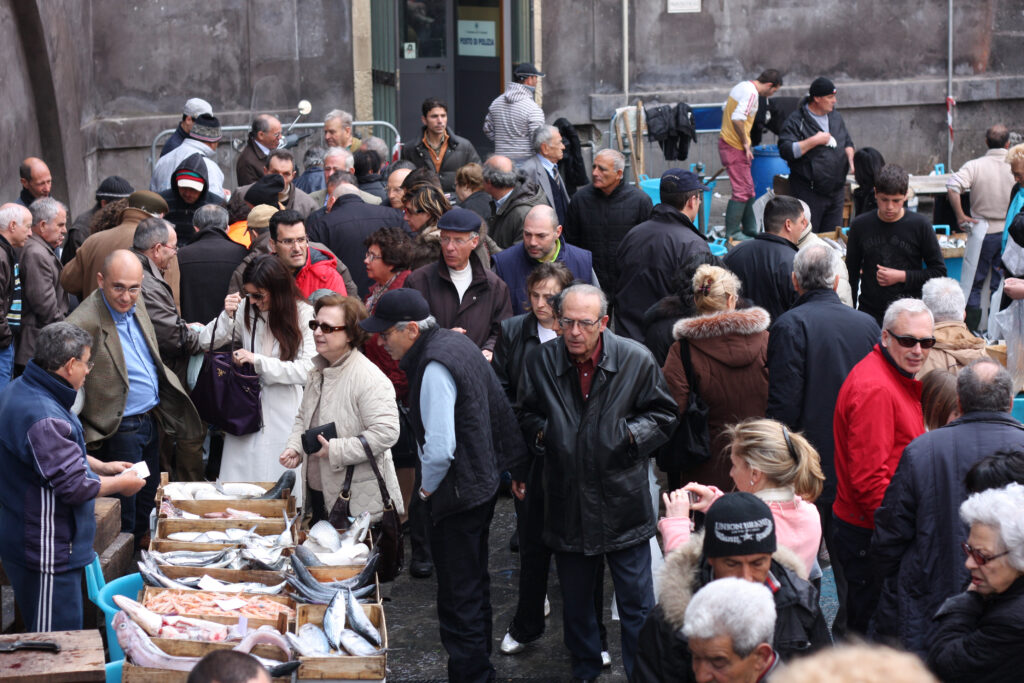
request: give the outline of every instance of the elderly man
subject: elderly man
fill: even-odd
[[[169,207],[164,217],[174,225],[179,241],[185,244],[194,232],[193,217],[198,209],[208,204],[224,205],[225,201],[221,195],[210,192],[207,169],[200,154],[196,153],[183,159],[173,173],[171,188],[159,193]]]
[[[789,549],[777,545],[775,519],[768,505],[752,493],[729,493],[713,502],[706,515],[703,535],[692,536],[667,556],[657,604],[644,625],[633,683],[658,683],[692,681],[691,671],[704,650],[695,651],[680,630],[689,619],[696,594],[723,579],[734,578],[770,588],[777,617],[773,630],[778,656],[786,660],[829,645],[831,641],[818,601],[818,592],[806,577],[806,568]],[[671,494],[669,504],[681,506],[675,513],[686,515],[689,511],[687,491]]]
[[[200,153],[206,166],[210,192],[224,197],[224,174],[214,157],[222,136],[219,120],[211,115],[204,114],[196,118],[189,133],[189,138],[176,148],[160,158],[154,166],[150,183],[150,190],[157,193],[171,189],[174,172],[183,160],[196,153]]]
[[[403,183],[411,172],[415,169],[415,165],[407,161],[401,160],[389,166],[389,172],[387,176],[387,205],[402,212],[404,206],[405,189]]]
[[[92,338],[94,370],[84,382],[85,399],[81,415],[85,442],[100,461],[145,462],[150,472],[146,485],[136,496],[121,495],[121,530],[134,533],[138,546],[149,529],[149,516],[160,477],[158,421],[168,438],[189,441],[203,438],[203,427],[194,407],[177,377],[161,361],[155,332],[143,302],[138,301],[142,286],[143,268],[138,258],[130,251],[118,249],[108,255],[96,276],[99,287],[73,311],[67,320],[85,329]]]
[[[103,462],[87,454],[82,425],[71,408],[93,365],[90,355],[94,340],[83,330],[66,322],[57,322],[46,327],[38,335],[35,356],[27,363],[25,372],[0,394],[0,422],[6,426],[0,441],[0,465],[5,473],[0,482],[0,555],[28,632],[76,630],[83,628],[82,568],[93,562],[95,525],[93,502],[96,497],[114,494],[133,496],[146,482],[124,461]]]
[[[182,316],[187,320],[199,322],[214,320],[223,309],[223,293],[228,291],[231,275],[248,253],[245,247],[231,240],[227,235],[228,213],[222,206],[208,205],[197,210],[193,217],[195,234],[185,246],[179,248],[177,258],[181,276],[180,304]]]
[[[32,215],[28,209],[16,203],[7,203],[0,206],[0,391],[4,388],[12,379],[15,354],[14,338],[16,331],[20,329],[22,314],[22,287],[15,250],[24,247],[32,233]]]
[[[515,66],[513,73],[513,81],[506,85],[504,93],[495,98],[490,105],[483,126],[484,134],[495,144],[495,154],[506,156],[516,161],[524,161],[532,155],[531,135],[534,130],[544,124],[544,112],[535,100],[535,90],[540,78],[544,76],[533,64],[524,62]]]
[[[200,98],[190,98],[185,103],[182,114],[182,118],[173,134],[165,142],[160,153],[160,158],[180,146],[188,137],[196,118],[204,114],[213,116],[212,106],[206,101]]]
[[[634,226],[649,219],[653,206],[650,197],[640,189],[623,182],[624,156],[618,151],[604,148],[595,155],[592,168],[592,183],[577,190],[570,202],[564,235],[568,242],[593,253],[595,270],[604,291],[614,294],[618,289],[620,266],[616,260],[619,242]]]
[[[466,335],[438,327],[423,296],[413,289],[397,289],[382,295],[371,317],[359,323],[369,333],[379,333],[380,343],[399,364],[409,380],[409,417],[419,447],[423,475],[417,493],[429,509],[432,556],[437,572],[437,608],[441,640],[448,654],[448,680],[484,683],[495,678],[494,668],[490,662],[492,626],[488,565],[488,538],[501,472],[518,466],[525,458],[525,449],[512,409],[493,371]]]
[[[526,283],[527,277],[538,263],[560,261],[571,271],[577,281],[588,284],[599,285],[593,269],[593,260],[590,252],[566,243],[562,237],[562,226],[554,209],[545,204],[532,207],[523,222],[522,241],[494,255],[493,260],[493,271],[506,283],[511,298],[512,314],[516,316],[525,312],[523,308],[527,300]]]
[[[283,188],[279,193],[278,201],[287,209],[296,210],[305,221],[312,212],[321,207],[313,197],[294,185],[295,173],[294,155],[288,149],[274,149],[267,154],[261,178],[270,175],[280,175],[284,184]],[[242,204],[248,200],[247,193],[256,182],[239,186],[229,204],[229,210],[233,213],[242,211]]]
[[[52,179],[50,171],[46,163],[37,157],[27,157],[19,167],[19,173],[22,189],[18,197],[15,201],[27,208],[37,199],[50,196],[52,185]]]
[[[771,590],[765,586],[730,577],[713,581],[697,591],[686,610],[682,632],[688,641],[692,657],[692,669],[698,681],[714,681],[722,683],[754,683],[768,679],[780,664],[780,657],[772,646],[776,620],[776,611]]]
[[[743,81],[732,88],[724,106],[718,144],[720,159],[728,174],[732,195],[727,205],[725,220],[726,237],[744,239],[757,235],[757,227],[753,212],[754,186],[751,171],[751,164],[754,157],[752,149],[751,134],[758,112],[760,98],[772,97],[783,84],[782,75],[775,69],[766,69],[756,79]]]
[[[811,83],[808,94],[786,120],[779,136],[779,155],[788,162],[790,170],[790,191],[793,196],[808,203],[812,214],[811,222],[816,231],[825,232],[834,230],[843,224],[843,209],[847,173],[853,173],[854,145],[841,115],[836,110],[836,87],[829,78],[819,77]]]
[[[20,261],[20,273],[22,288],[22,316],[21,327],[17,342],[14,362],[19,373],[34,355],[36,340],[42,329],[51,323],[64,320],[68,313],[70,305],[69,298],[59,283],[61,266],[55,251],[63,242],[66,235],[67,213],[65,206],[52,197],[45,197],[34,201],[30,208],[32,216],[32,234],[22,249]]]
[[[797,243],[808,224],[799,200],[786,196],[777,196],[768,201],[764,211],[764,232],[757,234],[753,239],[735,247],[724,257],[725,265],[739,277],[743,285],[742,294],[756,305],[766,309],[774,321],[793,305],[797,296],[792,284],[793,260],[797,253]]]
[[[899,637],[902,646],[924,657],[929,647],[928,635],[933,617],[945,599],[959,593],[970,578],[958,550],[968,537],[957,511],[968,495],[963,475],[979,461],[1000,451],[1024,449],[1024,426],[1012,417],[1012,377],[997,361],[986,359],[973,362],[957,378],[959,417],[941,429],[922,434],[906,447],[875,516],[875,527],[870,554],[884,586],[873,625],[876,634]]]
[[[813,231],[813,227],[810,222],[811,213],[810,208],[805,201],[799,200],[803,208],[804,216],[807,220],[807,224],[797,243],[798,252],[814,245],[828,244]],[[838,273],[840,279],[839,284],[835,291],[845,306],[853,307],[853,303],[852,294],[849,282],[849,274],[844,262],[840,261]]]
[[[558,169],[558,162],[562,159],[565,147],[559,129],[554,126],[543,125],[535,129],[531,137],[531,145],[535,154],[520,165],[520,169],[527,179],[535,182],[543,190],[549,204],[557,211],[559,224],[565,224],[569,202],[569,196]]]
[[[476,214],[468,210],[455,207],[441,216],[437,225],[440,234],[441,258],[435,263],[425,265],[413,271],[406,280],[404,287],[418,290],[428,303],[431,313],[442,327],[456,330],[464,334],[480,348],[489,362],[492,356],[501,321],[512,316],[511,303],[507,286],[495,273],[486,268],[474,251],[479,244],[480,219]]]
[[[967,327],[977,330],[981,315],[981,290],[988,276],[990,294],[998,288],[1001,276],[997,269],[1001,250],[1007,210],[1007,197],[1011,196],[1014,178],[1006,159],[1009,146],[1009,131],[1005,125],[997,124],[988,129],[986,136],[987,154],[967,162],[947,181],[947,196],[961,230],[969,234],[960,280],[960,284],[967,299]],[[970,191],[970,217],[964,213],[960,195]]]
[[[919,299],[900,299],[890,305],[884,316],[880,343],[851,370],[838,395],[834,417],[833,430],[835,445],[836,499],[833,505],[833,537],[834,559],[841,564],[848,586],[846,605],[847,623],[850,633],[866,634],[878,600],[880,587],[873,573],[868,552],[876,513],[906,445],[924,432],[920,382],[913,378],[923,365],[934,342],[932,313]]]
[[[694,223],[701,205],[703,192],[710,190],[695,173],[678,169],[668,169],[660,178],[661,203],[653,209],[649,220],[637,225],[628,232],[619,244],[616,257],[621,272],[615,296],[617,333],[642,343],[644,339],[643,319],[646,312],[652,305],[675,290],[673,282],[679,266],[698,254],[710,254],[706,240]]]
[[[424,167],[432,168],[440,177],[443,189],[446,193],[455,192],[455,172],[467,163],[480,163],[480,157],[472,144],[468,139],[455,135],[448,127],[448,108],[446,103],[434,96],[423,101],[421,118],[423,126],[419,141],[415,144],[405,144],[402,153],[402,158],[411,162],[419,168]]]
[[[253,120],[246,144],[236,161],[236,183],[238,187],[249,185],[257,181],[264,174],[268,156],[270,152],[277,149],[280,143],[282,135],[282,126],[280,120],[269,114],[260,114]]]
[[[323,167],[325,186],[323,190],[319,190],[309,194],[310,198],[318,209],[323,208],[330,212],[332,204],[332,190],[337,187],[337,182],[333,182],[338,173],[352,174],[352,178],[345,181],[356,184],[353,154],[347,149],[340,147],[332,147],[327,150],[324,160]],[[372,205],[382,205],[382,199],[368,192],[359,190],[358,195],[366,203]]]
[[[502,249],[512,246],[521,233],[526,215],[535,206],[546,203],[546,199],[540,187],[532,181],[520,178],[511,159],[503,156],[492,156],[484,163],[482,171],[484,190],[492,199],[493,212],[488,224],[488,233]]]
[[[361,146],[361,141],[353,135],[352,125],[353,121],[352,115],[344,110],[334,109],[328,113],[324,120],[324,141],[328,148],[336,147],[345,148],[353,155]]]
[[[975,360],[988,358],[985,340],[972,334],[965,322],[967,315],[964,294],[959,282],[948,277],[939,277],[927,281],[922,288],[922,300],[933,314],[935,345],[917,376],[920,380],[930,371],[940,369],[956,374]]]
[[[563,596],[564,641],[572,656],[572,676],[591,681],[601,672],[601,643],[593,596],[598,568],[606,561],[611,571],[621,623],[623,662],[627,676],[632,675],[639,631],[654,602],[649,541],[655,531],[655,511],[648,492],[649,458],[654,450],[668,440],[677,417],[675,403],[651,354],[643,347],[607,331],[607,298],[597,286],[578,284],[564,290],[561,307],[562,336],[536,349],[524,362],[516,405],[527,444],[544,465],[545,543],[553,550]],[[518,483],[526,480],[522,473],[512,472]]]

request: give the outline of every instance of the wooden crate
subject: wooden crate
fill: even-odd
[[[171,483],[168,472],[161,472],[159,485],[155,495],[155,502],[158,507],[163,497],[163,489],[165,485]],[[277,482],[222,482],[225,483],[240,483],[253,484],[261,487],[267,491],[276,486]],[[280,499],[287,499],[292,497],[290,489],[284,489]],[[226,502],[246,500],[255,500],[253,499],[241,499],[222,500],[217,502]]]
[[[174,589],[169,589],[146,586],[142,596],[141,601],[144,605],[150,598],[166,592],[178,594],[197,594],[199,591],[185,591]],[[189,616],[224,624],[232,625],[238,622],[238,616],[227,616],[209,615],[201,613],[188,613],[181,616]],[[277,628],[281,625],[278,619],[265,619],[248,617],[248,626],[253,629],[263,625],[268,625]],[[290,607],[293,611],[296,610],[296,602],[289,597],[278,595],[263,595],[259,596]],[[243,598],[255,597],[256,594],[246,593],[230,594]],[[294,617],[286,619],[286,623],[294,623]]]
[[[284,572],[259,570],[244,570],[220,568],[187,567],[172,565],[159,565],[164,574],[170,578],[174,579],[209,576],[215,579],[229,583],[256,582],[268,585],[276,585],[284,581]]]
[[[214,530],[223,531],[230,528],[249,530],[256,526],[255,533],[261,535],[281,534],[285,529],[284,519],[252,520],[193,520],[164,518],[157,521],[156,534],[151,538],[150,549],[165,552],[176,550],[192,550],[196,551],[217,550],[229,547],[240,547],[239,542],[212,543],[197,543],[171,540],[167,537],[174,532],[200,532]],[[295,539],[294,525],[290,531],[293,543]]]
[[[187,671],[176,671],[136,666],[126,659],[122,671],[122,682],[127,683],[186,683],[189,674]],[[154,643],[159,642],[158,647],[169,655],[199,658],[211,651],[222,649],[232,649],[238,643],[207,643],[183,640],[154,639]],[[265,651],[261,645],[255,649],[254,653],[260,656],[284,662],[284,653],[276,648],[267,648]],[[290,676],[271,679],[279,683],[286,683],[290,681]]]
[[[368,680],[380,680],[386,677],[386,650],[389,645],[383,608],[379,604],[361,605],[371,621],[381,633],[383,647],[385,652],[377,656],[363,657],[347,655],[328,657],[299,657],[301,664],[297,673],[299,679],[321,680],[325,679]],[[299,605],[296,632],[304,623],[312,623],[322,627],[326,605]]]
[[[365,565],[342,565],[338,566],[308,567],[308,569],[313,577],[321,582],[325,582],[338,581],[350,578],[361,572]],[[374,578],[375,589],[373,593],[374,602],[381,603],[380,583],[375,573]]]
[[[270,500],[254,499],[222,500],[184,500],[172,501],[174,506],[184,511],[202,516],[204,514],[214,512],[223,512],[229,507],[238,510],[260,514],[268,519],[281,520],[283,513],[287,512],[290,520],[295,514],[295,500],[293,496],[286,498]],[[161,514],[160,519],[168,518]]]

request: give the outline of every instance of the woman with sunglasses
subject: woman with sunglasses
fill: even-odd
[[[966,591],[947,600],[935,615],[935,624],[929,639],[928,665],[944,683],[991,683],[1021,680],[1024,669],[1024,486],[1014,483],[1000,489],[992,489],[972,495],[960,506],[960,516],[970,529],[967,542],[962,545],[971,579]]]
[[[303,393],[303,388],[312,366],[311,360],[314,353],[313,335],[307,324],[313,317],[313,309],[304,301],[292,275],[275,255],[263,255],[250,262],[244,270],[242,292],[227,295],[223,313],[206,327],[200,337],[203,347],[210,345],[215,326],[216,337],[212,342],[213,349],[227,344],[233,339],[241,346],[234,351],[233,360],[237,365],[249,367],[260,378],[262,426],[258,432],[240,436],[226,434],[219,476],[223,481],[276,481],[285,470],[278,460],[290,433]],[[295,491],[297,499],[301,505],[302,491]]]
[[[387,376],[359,351],[369,336],[357,323],[367,317],[366,307],[356,298],[332,293],[319,298],[315,304],[315,319],[309,322],[317,352],[287,444],[280,456],[280,464],[292,469],[304,462],[304,480],[308,495],[306,509],[310,511],[313,523],[327,517],[341,496],[349,500],[348,514],[354,516],[368,510],[374,521],[380,521],[384,508],[378,481],[359,436],[365,438],[399,515],[404,509],[390,449],[399,437],[399,420],[394,388]],[[303,455],[302,438],[304,431],[332,423],[338,436],[328,439],[318,434],[319,451]]]

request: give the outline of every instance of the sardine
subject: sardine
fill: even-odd
[[[324,615],[323,624],[323,629],[331,647],[337,650],[341,648],[341,632],[345,629],[347,610],[347,604],[344,596],[340,590],[331,601]]]
[[[344,595],[345,603],[345,612],[348,626],[372,644],[379,648],[382,644],[381,634],[373,624],[365,613],[362,606],[357,601],[351,590],[343,588],[340,595]]]
[[[277,499],[282,497],[284,490],[294,490],[296,481],[296,475],[294,470],[286,470],[279,478],[273,487],[257,497],[259,499]]]
[[[339,636],[340,643],[343,649],[351,655],[356,656],[374,656],[383,654],[383,649],[375,647],[356,631],[351,629],[343,629]]]
[[[336,552],[341,549],[342,544],[341,537],[331,524],[324,520],[320,520],[310,528],[308,535],[312,538],[319,544],[332,552]]]

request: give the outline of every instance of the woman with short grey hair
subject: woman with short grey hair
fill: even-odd
[[[957,681],[977,683],[1018,680],[1024,667],[1024,486],[1013,483],[1004,488],[987,490],[973,495],[960,506],[961,517],[970,527],[969,539],[962,545],[972,580],[966,591],[946,601],[935,616],[938,626],[932,635],[927,664],[946,683]]]

